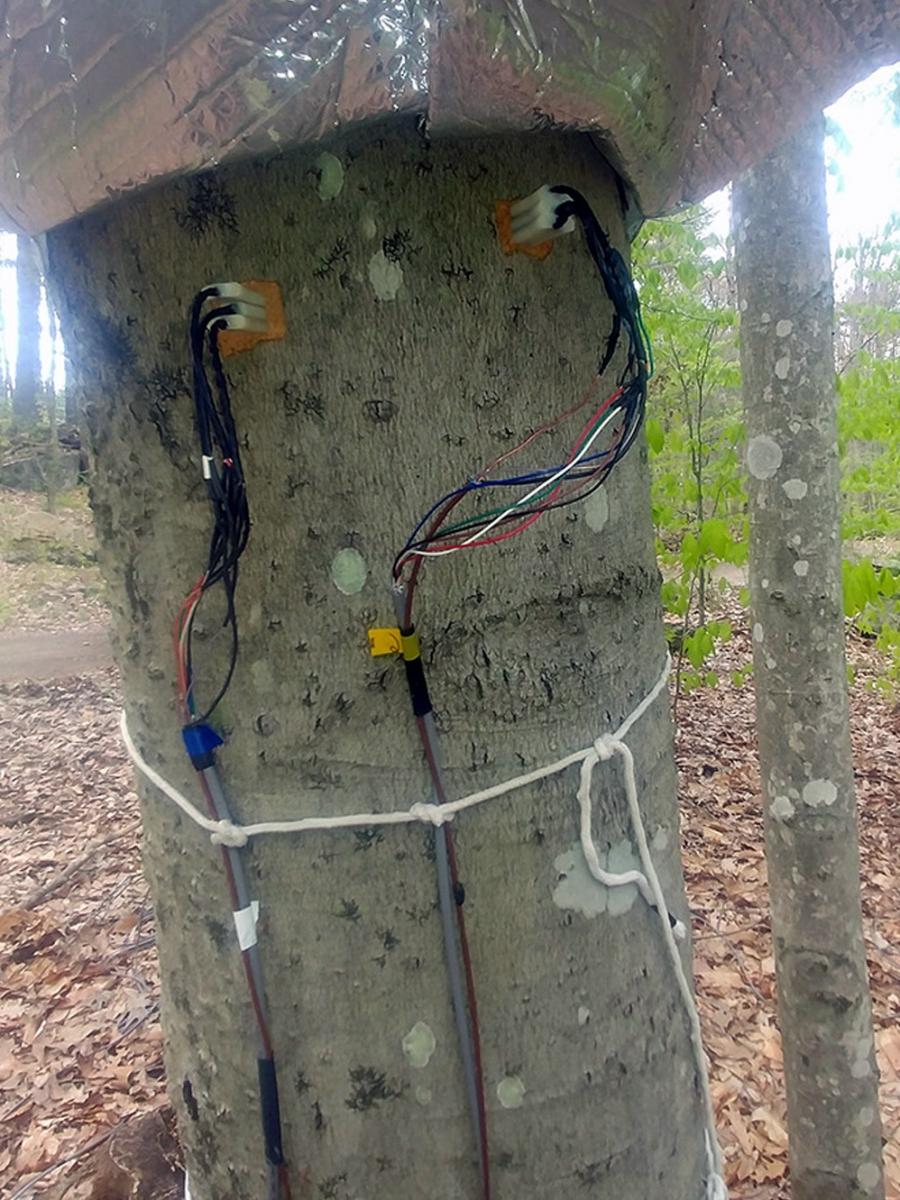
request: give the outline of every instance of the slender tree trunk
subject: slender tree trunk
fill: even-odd
[[[16,263],[18,318],[16,373],[13,400],[13,420],[20,425],[32,425],[38,420],[38,399],[41,381],[40,362],[40,320],[39,316],[41,275],[37,248],[32,239],[20,235],[17,239],[17,259]]]
[[[570,136],[433,142],[405,123],[267,162],[252,163],[147,192],[53,232],[49,250],[67,343],[77,354],[94,462],[93,505],[112,597],[129,720],[148,757],[179,787],[196,794],[180,745],[169,643],[172,617],[205,561],[209,519],[193,430],[185,324],[190,297],[210,280],[276,278],[285,292],[288,337],[228,361],[254,524],[238,587],[242,653],[222,714],[228,741],[221,761],[234,807],[245,820],[402,807],[429,794],[400,664],[367,657],[367,626],[392,622],[389,564],[414,523],[437,497],[581,395],[595,368],[611,315],[591,262],[577,238],[563,239],[546,262],[501,255],[492,222],[493,201],[562,180],[586,191],[619,246],[624,234],[613,177],[587,140]],[[481,1014],[495,1184],[498,1200],[553,1197],[578,1188],[620,1200],[699,1200],[703,1170],[702,1121],[686,1026],[654,914],[633,896],[609,896],[588,878],[577,839],[576,778],[567,775],[480,809],[455,823]],[[258,840],[247,852],[262,909],[260,938],[295,1197],[474,1198],[479,1186],[442,955],[430,835],[400,828]],[[552,515],[510,544],[438,561],[424,570],[420,621],[452,793],[460,795],[581,746],[618,722],[651,687],[665,657],[643,447],[634,449],[593,501]],[[169,1077],[196,1199],[258,1200],[262,1159],[250,1023],[218,857],[204,836],[155,792],[144,795],[145,866],[155,892]],[[631,734],[644,810],[667,894],[682,909],[674,771],[667,705],[660,699]],[[595,832],[614,863],[635,862],[619,769],[599,767]],[[214,607],[202,615],[196,664],[201,692],[210,694],[227,655]]]
[[[48,512],[54,512],[56,508],[60,485],[61,475],[61,448],[59,443],[56,401],[55,395],[50,391],[46,396],[48,423],[48,442],[47,465],[45,473],[45,483],[47,506]]]
[[[823,123],[820,117],[734,186],[734,219],[740,306],[751,530],[750,578],[758,723],[766,826],[768,872],[787,1084],[792,1192],[796,1200],[842,1200],[883,1197],[877,1083],[860,901],[857,828],[848,717],[842,597],[835,381],[832,354],[833,301],[824,186]]]

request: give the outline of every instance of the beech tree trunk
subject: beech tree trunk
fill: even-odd
[[[494,201],[562,180],[590,195],[615,243],[624,248],[622,215],[613,175],[586,139],[569,135],[430,142],[410,123],[400,123],[277,159],[242,165],[148,191],[53,231],[48,241],[66,341],[73,351],[94,461],[93,507],[110,585],[127,708],[134,736],[159,771],[196,799],[194,777],[181,749],[169,633],[174,614],[204,565],[210,521],[193,429],[185,318],[192,295],[209,281],[275,278],[284,290],[288,337],[227,361],[254,525],[238,585],[242,653],[220,717],[228,741],[220,762],[237,816],[256,819],[406,807],[430,794],[399,662],[368,657],[366,628],[393,622],[389,566],[412,526],[437,497],[583,394],[610,328],[610,308],[581,238],[562,239],[546,262],[500,253],[492,219]],[[655,916],[634,894],[608,894],[588,877],[579,844],[575,771],[458,818],[455,827],[481,1017],[495,1190],[498,1200],[556,1197],[569,1188],[620,1200],[700,1200],[704,1165],[702,1115],[686,1023]],[[261,907],[260,936],[294,1197],[472,1198],[478,1194],[476,1160],[444,970],[430,835],[418,827],[256,840],[247,852]],[[591,501],[546,517],[521,539],[426,566],[418,613],[452,794],[460,795],[542,764],[614,728],[656,681],[665,658],[644,449],[639,445]],[[169,1081],[196,1200],[258,1200],[263,1175],[252,1029],[218,852],[154,790],[143,788],[145,868],[155,894]],[[630,734],[650,837],[670,906],[683,914],[671,728],[662,697]],[[616,871],[636,862],[618,763],[597,768],[595,835]],[[195,660],[200,693],[210,695],[227,659],[214,604],[202,614]],[[569,445],[571,431],[541,446],[541,462]]]
[[[32,425],[38,420],[38,399],[41,383],[40,358],[40,320],[39,316],[41,276],[37,247],[31,238],[20,236],[17,240],[17,256],[16,265],[18,326],[16,368],[12,410],[14,422],[19,425]]]
[[[750,576],[756,694],[769,882],[788,1101],[792,1194],[796,1200],[869,1200],[884,1196],[876,1070],[860,901],[859,859],[844,650],[835,378],[832,353],[833,302],[825,194],[822,118],[818,118],[735,185],[733,197],[750,502]]]

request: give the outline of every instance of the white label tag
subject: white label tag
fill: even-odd
[[[257,925],[259,910],[259,901],[253,900],[248,907],[232,912],[239,945],[242,951],[248,949],[257,944]]]

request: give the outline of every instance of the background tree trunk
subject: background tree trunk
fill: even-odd
[[[844,649],[835,382],[832,352],[833,302],[825,194],[822,118],[812,123],[735,185],[733,200],[748,457],[751,536],[750,577],[756,695],[766,828],[768,873],[787,1084],[792,1192],[796,1200],[845,1200],[883,1196],[877,1080],[860,903],[858,849]]]
[[[40,358],[40,298],[41,276],[37,246],[31,238],[20,236],[17,240],[17,258],[16,265],[18,317],[16,372],[13,399],[13,420],[20,425],[33,425],[37,420],[39,395],[41,383]]]
[[[254,525],[239,584],[242,656],[221,716],[229,739],[221,761],[238,815],[257,819],[404,806],[429,794],[400,664],[367,657],[366,627],[392,621],[389,564],[417,518],[440,494],[583,393],[609,329],[610,309],[580,238],[564,239],[545,263],[500,254],[492,221],[493,201],[562,180],[586,191],[618,246],[625,241],[616,185],[587,139],[568,136],[429,142],[410,123],[360,131],[336,144],[164,186],[53,231],[48,242],[66,342],[75,351],[94,459],[93,505],[110,587],[131,728],[154,765],[192,795],[195,785],[180,746],[170,650],[171,619],[204,563],[210,523],[193,431],[185,316],[192,294],[210,280],[276,278],[285,292],[288,338],[228,361]],[[549,1198],[572,1186],[621,1200],[699,1200],[703,1170],[702,1118],[686,1026],[654,914],[632,895],[608,895],[588,878],[578,844],[574,776],[498,801],[455,823],[480,1003],[497,1198]],[[478,1184],[436,914],[432,838],[418,828],[261,840],[249,852],[262,909],[260,934],[295,1196],[474,1197]],[[579,747],[618,722],[651,687],[665,658],[644,451],[636,448],[592,501],[548,517],[520,541],[426,567],[419,618],[453,794],[462,794]],[[156,794],[144,796],[146,870],[155,892],[169,1077],[197,1199],[259,1197],[262,1155],[250,1024],[220,864],[209,841]],[[670,723],[663,698],[631,735],[644,809],[666,892],[683,912]],[[610,763],[598,769],[596,835],[617,866],[635,861],[620,772]],[[198,689],[208,695],[226,660],[215,604],[201,615]],[[421,1021],[437,1043],[426,1067],[407,1061],[402,1040]]]

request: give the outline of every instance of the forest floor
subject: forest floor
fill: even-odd
[[[92,1162],[99,1141],[122,1120],[166,1106],[151,901],[140,870],[138,809],[132,775],[117,734],[118,683],[112,667],[65,678],[0,683],[0,854],[7,867],[0,879],[0,1192],[10,1200],[42,1195],[58,1200],[80,1200],[90,1194]],[[722,684],[678,699],[677,734],[685,871],[693,921],[696,983],[732,1200],[787,1200],[786,1122],[755,753],[752,685]],[[881,1077],[888,1196],[900,1200],[900,917],[895,860],[900,835],[900,715],[871,688],[877,667],[869,643],[851,636],[848,653],[856,671],[851,697],[857,792],[860,812],[863,901]],[[54,577],[46,560],[0,564],[0,629],[51,633],[95,627],[103,622],[102,588],[90,557]],[[39,521],[49,538],[85,547],[86,515],[76,506],[53,525]],[[736,621],[736,633],[715,664],[723,681],[750,657],[749,637]],[[0,493],[0,557],[13,539],[3,518],[8,511],[28,512],[38,504]]]

